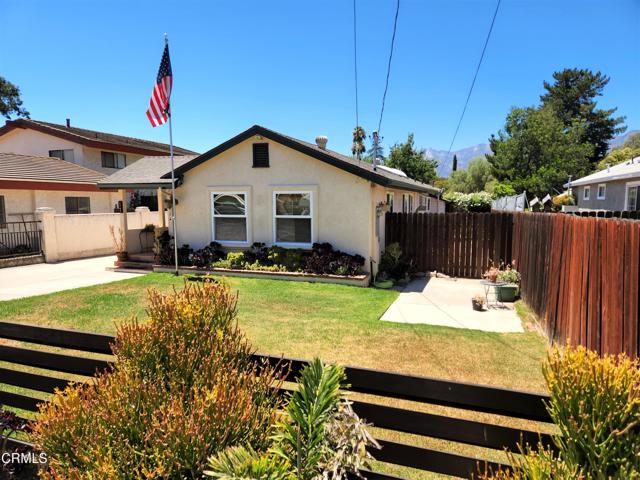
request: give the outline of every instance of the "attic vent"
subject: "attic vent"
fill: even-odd
[[[268,143],[253,143],[253,168],[269,168],[269,154]]]

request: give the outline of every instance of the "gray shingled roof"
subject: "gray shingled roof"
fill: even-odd
[[[635,157],[619,164],[610,167],[581,178],[569,182],[564,185],[566,187],[570,187],[594,184],[609,181],[640,178],[640,157]]]
[[[148,151],[148,153],[169,153],[169,145],[164,143],[157,142],[92,130],[58,124],[36,120],[26,119],[21,118],[16,120],[8,121],[0,130],[0,135],[10,131],[16,128],[31,128],[56,136],[80,143],[84,143],[99,142],[113,145],[113,148],[117,150],[116,146],[120,146]],[[180,147],[174,146],[174,153],[177,155],[186,155],[198,153]]]
[[[73,183],[94,184],[107,176],[105,174],[56,158],[8,153],[0,153],[0,179],[4,180],[25,181],[43,181]]]
[[[101,180],[98,184],[98,188],[153,188],[172,185],[170,179],[166,179],[160,178],[165,174],[170,172],[170,156],[147,156],[138,160],[124,168]],[[174,156],[174,162],[176,168],[197,157],[197,155],[187,155],[183,156]]]

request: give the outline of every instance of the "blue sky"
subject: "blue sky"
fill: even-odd
[[[63,123],[68,116],[78,126],[162,141],[169,139],[166,127],[151,128],[144,114],[161,56],[164,32],[169,32],[174,77],[173,110],[175,144],[199,151],[208,149],[256,123],[308,141],[323,133],[329,137],[329,147],[348,153],[355,121],[351,0],[313,2],[300,0],[180,2],[144,1],[0,1],[0,74],[21,87],[25,105],[34,119]],[[602,71],[612,78],[599,103],[605,107],[617,106],[631,128],[640,128],[640,0],[503,0],[471,101],[453,150],[484,142],[502,126],[509,107],[534,104],[553,71],[568,67],[584,67]],[[494,0],[401,0],[395,51],[382,131],[385,145],[404,140],[408,132],[414,132],[417,146],[448,149],[495,6]],[[395,4],[395,0],[357,0],[360,107],[360,122],[369,134],[378,124]]]

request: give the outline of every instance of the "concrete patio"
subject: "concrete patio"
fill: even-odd
[[[428,277],[414,280],[408,284],[395,301],[382,316],[380,320],[400,323],[423,324],[505,333],[512,332],[524,332],[522,324],[511,303],[506,303],[501,306],[492,306],[484,311],[480,312],[473,310],[471,304],[472,297],[477,294],[484,295],[484,290],[479,280]]]

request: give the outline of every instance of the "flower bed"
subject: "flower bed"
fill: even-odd
[[[336,250],[328,243],[315,243],[311,250],[289,249],[277,246],[268,247],[261,243],[254,243],[248,250],[236,252],[223,252],[221,245],[212,241],[208,246],[196,251],[191,250],[187,244],[178,250],[180,273],[192,273],[197,274],[218,273],[222,275],[336,283],[364,286],[369,284],[369,276],[363,269],[365,260],[362,256],[349,254]],[[160,264],[154,266],[154,271],[163,272],[173,272],[173,255],[169,252],[157,256]]]

